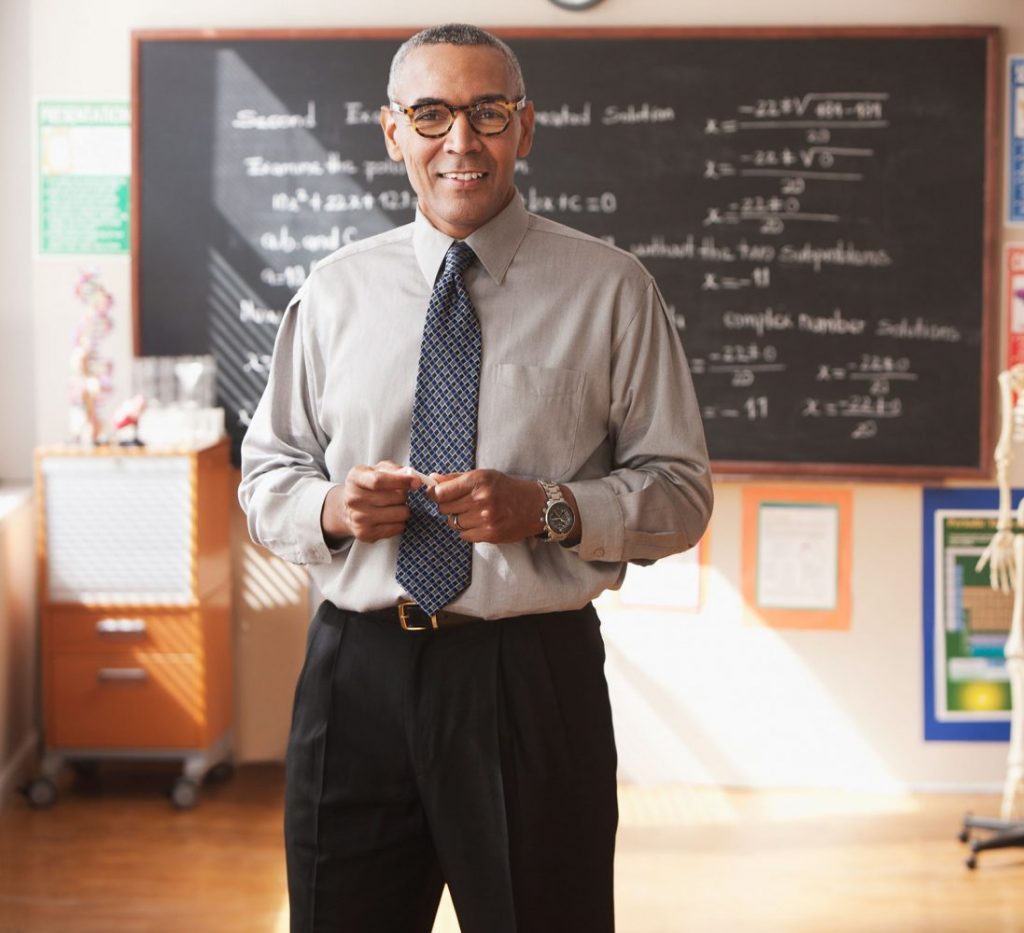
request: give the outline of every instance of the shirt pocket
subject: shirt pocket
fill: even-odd
[[[479,466],[486,467],[494,464],[505,473],[555,480],[564,478],[573,462],[581,413],[586,375],[584,371],[502,363],[491,367],[491,403],[481,428],[486,427],[492,442],[490,451],[479,450]]]

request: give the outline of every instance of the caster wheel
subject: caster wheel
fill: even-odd
[[[958,840],[962,843],[967,843],[969,840],[969,831],[966,827],[958,834]]]
[[[175,781],[170,793],[171,802],[174,807],[179,810],[187,810],[195,807],[198,801],[198,785],[193,781],[187,778],[180,778]]]
[[[48,777],[33,779],[25,789],[25,795],[30,805],[36,809],[47,809],[53,805],[57,796],[57,790],[55,784]]]
[[[977,867],[977,862],[976,857],[972,855],[965,861],[966,867],[969,869],[973,870]]]
[[[210,769],[206,776],[206,780],[216,783],[220,783],[226,781],[231,778],[234,773],[234,767],[232,762],[228,761],[222,761]]]

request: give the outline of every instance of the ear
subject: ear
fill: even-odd
[[[389,155],[392,160],[399,162],[404,160],[404,156],[397,138],[398,124],[395,112],[386,106],[382,106],[380,113],[380,122],[384,135],[386,147]]]
[[[534,126],[535,120],[534,107],[532,101],[527,101],[526,105],[519,115],[521,128],[520,135],[520,139],[517,148],[517,155],[520,159],[526,157],[531,150],[534,136]]]

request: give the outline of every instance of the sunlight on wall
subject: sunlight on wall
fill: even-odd
[[[273,558],[269,553],[253,543],[246,541],[241,543],[241,593],[245,604],[249,609],[260,610],[291,606],[299,602],[306,587],[305,571],[301,568]]]
[[[728,581],[712,571],[710,588],[718,592],[701,613],[659,612],[616,605],[614,598],[599,601],[607,652],[606,672],[612,697],[622,781],[644,783],[674,782],[761,787],[841,787],[892,792],[906,789],[872,747],[871,741],[838,697],[852,690],[881,690],[887,685],[857,684],[855,671],[845,670],[845,682],[832,685],[821,678],[821,658],[842,666],[843,649],[849,646],[850,633],[781,631],[743,623],[742,600]]]

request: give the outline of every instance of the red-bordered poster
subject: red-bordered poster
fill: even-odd
[[[1008,333],[1007,342],[1007,368],[1024,362],[1024,243],[1007,244],[1005,277],[1007,290],[1006,299]]]

